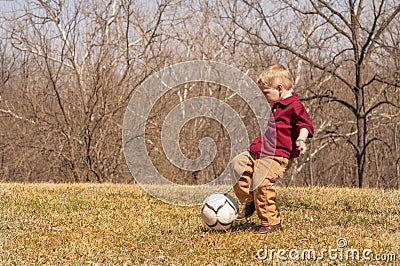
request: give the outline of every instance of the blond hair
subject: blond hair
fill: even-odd
[[[284,88],[284,89],[292,91],[293,90],[292,85],[293,87],[293,78],[289,70],[285,67],[279,64],[273,64],[275,65],[268,66],[260,75],[257,80],[257,84],[259,85],[274,86],[281,84]]]

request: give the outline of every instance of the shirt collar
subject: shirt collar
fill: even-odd
[[[275,103],[274,105],[280,104],[281,105],[287,106],[288,105],[295,101],[299,101],[298,94],[294,93],[292,95]]]

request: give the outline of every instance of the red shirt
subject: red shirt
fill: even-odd
[[[300,128],[306,128],[309,133],[308,137],[312,137],[314,133],[314,129],[310,117],[302,103],[300,101],[297,94],[293,94],[293,95],[280,101],[275,103],[271,109],[271,117],[269,120],[267,129],[264,135],[257,137],[252,143],[249,148],[249,151],[260,156],[280,156],[286,158],[294,158],[299,156],[300,151],[296,149],[296,145],[295,142],[299,135]]]

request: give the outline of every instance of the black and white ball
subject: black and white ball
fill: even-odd
[[[229,230],[236,219],[239,209],[238,204],[234,198],[230,194],[217,192],[212,194],[206,198],[203,202],[202,207],[202,218],[204,223],[211,228],[215,230]]]

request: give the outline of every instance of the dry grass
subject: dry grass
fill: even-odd
[[[224,265],[291,264],[295,262],[299,265],[330,264],[364,265],[367,261],[348,258],[339,255],[350,249],[364,250],[369,249],[375,254],[395,254],[400,265],[400,191],[389,191],[368,189],[328,188],[279,188],[280,206],[284,221],[285,231],[265,236],[258,236],[253,234],[258,222],[255,215],[246,223],[237,224],[232,230],[224,233],[210,231],[201,224],[200,207],[180,207],[166,204],[147,195],[136,185],[85,184],[0,184],[0,265],[7,265],[149,265]],[[331,256],[338,255],[337,260],[325,253],[324,260],[292,260],[287,253],[291,251],[292,258],[304,249],[314,249],[318,255],[324,249],[338,249]],[[275,251],[273,261],[268,257],[263,261],[257,258],[257,252],[267,246],[269,251],[281,249],[288,251],[282,256],[288,258],[286,262],[278,258]],[[349,244],[344,248],[339,250],[336,244],[339,238],[345,238]],[[373,265],[378,265],[379,261],[368,261]]]

